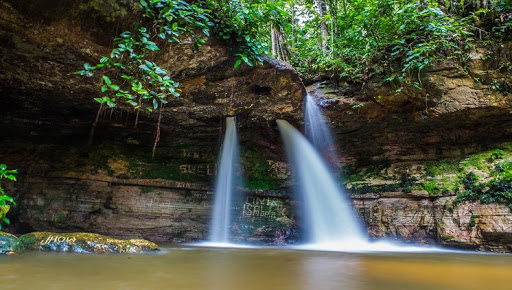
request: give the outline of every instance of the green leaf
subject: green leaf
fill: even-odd
[[[242,60],[243,59],[238,58],[240,59],[237,59],[235,63],[234,68],[236,68],[241,64]]]
[[[112,82],[109,77],[108,77],[104,75],[103,78],[104,82],[108,85],[111,85],[112,83]]]
[[[128,38],[132,37],[132,36],[131,32],[127,31],[124,32],[119,35],[124,38]]]
[[[101,91],[102,93],[107,91],[108,90],[107,85],[106,87],[105,85],[101,87]]]

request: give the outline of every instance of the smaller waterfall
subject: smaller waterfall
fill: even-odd
[[[305,98],[305,135],[315,148],[325,148],[326,146],[331,147],[333,144],[332,138],[329,130],[326,124],[326,120],[317,104],[315,102],[312,96],[308,94]]]
[[[304,226],[308,242],[315,244],[328,244],[342,246],[355,247],[359,244],[366,242],[366,238],[348,200],[335,180],[327,165],[312,144],[297,130],[285,120],[277,120],[287,151],[288,158],[292,165],[294,172],[296,187],[296,191],[303,199]]]
[[[306,95],[304,102],[305,104],[305,121],[304,132],[306,137],[329,164],[333,168],[337,168],[339,159],[338,154],[325,118],[312,96]]]
[[[212,218],[210,226],[210,232],[209,243],[230,243],[231,211],[232,203],[232,199],[235,189],[235,170],[240,168],[239,152],[235,118],[233,117],[226,117],[225,135],[221,149],[218,171],[216,180]]]

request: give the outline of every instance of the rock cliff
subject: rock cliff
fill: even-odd
[[[301,119],[301,106],[305,91],[295,70],[285,63],[265,57],[262,65],[251,67],[244,64],[234,69],[235,58],[230,54],[230,48],[211,37],[198,51],[185,40],[169,49],[161,57],[161,61],[180,84],[181,96],[171,101],[164,109],[161,138],[154,160],[149,155],[157,118],[147,114],[140,115],[138,128],[134,128],[135,113],[121,109],[103,111],[95,133],[93,145],[87,147],[87,136],[99,105],[92,98],[98,97],[99,89],[96,78],[86,79],[72,73],[81,68],[84,62],[97,62],[101,56],[108,53],[112,37],[121,31],[109,28],[123,25],[107,22],[108,27],[102,27],[97,20],[86,21],[80,13],[79,1],[64,2],[40,1],[0,1],[0,93],[2,97],[0,124],[2,140],[0,158],[2,162],[18,168],[21,173],[16,185],[8,185],[19,205],[12,210],[14,224],[11,230],[21,233],[32,231],[87,231],[127,238],[136,237],[161,242],[187,242],[206,239],[211,208],[213,179],[216,173],[216,159],[222,136],[224,117],[236,114],[241,139],[245,172],[251,177],[247,180],[247,195],[237,200],[238,219],[249,219],[244,225],[234,224],[237,239],[272,242],[277,234],[281,240],[290,235],[292,225],[283,198],[288,194],[282,191],[259,193],[252,189],[276,187],[285,183],[288,175],[277,131],[273,128],[275,119],[282,118],[297,121]]]
[[[110,39],[122,29],[105,22],[66,15],[78,1],[27,1],[0,1],[0,93],[2,100],[0,119],[0,161],[20,170],[19,183],[6,185],[19,204],[9,212],[14,223],[8,230],[19,234],[31,231],[92,232],[123,238],[142,238],[157,242],[188,242],[206,239],[212,202],[212,188],[225,115],[236,115],[240,136],[246,194],[235,201],[233,231],[235,240],[273,245],[299,242],[301,230],[297,222],[297,202],[287,191],[290,175],[274,120],[281,118],[300,124],[302,117],[302,99],[305,92],[296,72],[285,63],[267,58],[262,66],[251,67],[243,65],[235,69],[230,49],[212,38],[197,52],[186,42],[173,47],[162,58],[179,83],[183,94],[165,107],[161,140],[154,160],[150,158],[155,126],[155,116],[143,115],[137,128],[133,127],[134,112],[122,110],[103,111],[92,146],[87,146],[87,137],[98,106],[92,99],[99,91],[96,79],[85,79],[73,74],[85,62],[94,62],[109,51]],[[362,88],[347,84],[336,87],[326,84],[316,84],[309,89],[323,107],[342,156],[340,164],[356,210],[365,223],[372,238],[384,237],[422,243],[439,243],[455,247],[499,251],[511,251],[511,212],[506,206],[499,204],[464,203],[452,205],[456,191],[451,186],[466,167],[459,164],[469,155],[506,146],[512,139],[512,99],[507,89],[511,87],[510,73],[483,59],[488,52],[475,50],[465,72],[448,63],[420,74],[423,90],[407,88],[400,90],[378,78],[372,79]],[[494,54],[509,63],[512,58],[509,43]]]

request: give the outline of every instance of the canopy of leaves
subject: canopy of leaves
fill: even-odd
[[[238,46],[236,54],[250,60],[257,59],[260,54],[271,55],[271,26],[277,27],[284,39],[290,62],[304,76],[323,74],[328,75],[335,79],[344,79],[350,81],[363,82],[374,74],[384,74],[389,82],[403,83],[416,76],[425,68],[441,61],[449,61],[464,68],[470,49],[476,45],[486,45],[512,38],[512,0],[469,1],[365,0],[309,0],[275,1],[243,0],[233,1],[209,0],[207,4],[211,7],[217,34]],[[322,39],[327,43],[326,49],[322,47]],[[326,31],[322,34],[322,22]],[[321,6],[323,13],[318,13]],[[420,84],[413,82],[416,87]]]

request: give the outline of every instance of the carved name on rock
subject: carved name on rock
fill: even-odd
[[[35,232],[24,235],[20,237],[20,242],[24,245],[27,250],[39,251],[58,252],[87,253],[141,253],[159,251],[158,245],[148,241],[140,239],[121,240],[97,234],[89,233],[62,233],[40,232]]]

